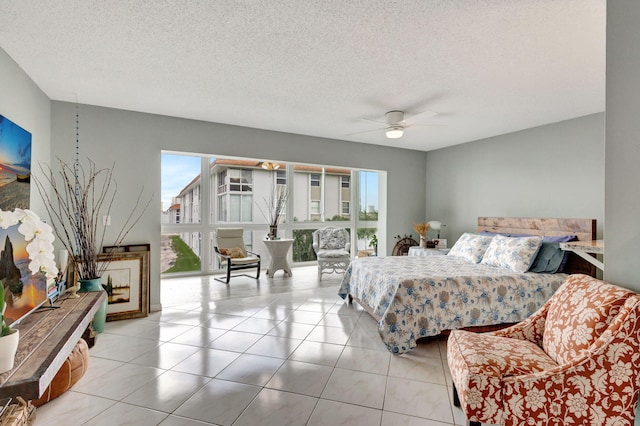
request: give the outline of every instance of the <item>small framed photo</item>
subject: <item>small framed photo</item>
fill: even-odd
[[[134,251],[132,252],[122,252],[103,254],[99,255],[98,261],[102,260],[110,262],[102,275],[102,285],[107,292],[108,299],[107,312],[107,321],[111,321],[144,317],[148,316],[149,310],[149,251]]]

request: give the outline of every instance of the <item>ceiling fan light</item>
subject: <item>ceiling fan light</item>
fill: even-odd
[[[394,128],[386,130],[386,137],[390,139],[395,139],[400,138],[402,137],[404,132],[403,129],[399,128]]]
[[[279,163],[267,162],[262,162],[261,165],[262,168],[266,170],[276,170],[280,168],[280,164]]]

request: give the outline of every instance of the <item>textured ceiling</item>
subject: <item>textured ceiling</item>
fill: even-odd
[[[606,0],[271,0],[201,1],[167,0],[1,0],[0,5],[0,45],[51,99],[131,110],[316,136],[423,150],[429,150],[603,111],[605,106],[605,26]],[[408,116],[429,110],[439,114],[416,116],[413,122],[440,126],[413,126],[402,139],[390,140],[382,132],[358,133],[384,126],[362,118],[383,121],[385,111],[403,109]]]

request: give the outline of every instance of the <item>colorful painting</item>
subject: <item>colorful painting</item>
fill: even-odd
[[[47,301],[46,277],[42,274],[32,275],[29,269],[30,260],[26,250],[27,242],[22,234],[18,231],[19,225],[15,225],[5,229],[0,228],[0,280],[5,288],[5,301],[7,305],[5,316],[9,323],[15,323]]]
[[[0,114],[0,210],[12,210],[16,208],[29,209],[30,197],[31,159],[31,133],[11,121]]]

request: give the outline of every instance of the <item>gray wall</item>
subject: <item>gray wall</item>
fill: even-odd
[[[609,281],[640,292],[640,271],[638,264],[640,257],[640,247],[638,243],[640,236],[640,138],[640,64],[640,50],[637,43],[640,38],[640,1],[608,1],[607,6],[607,47],[606,102],[607,114],[606,118],[605,227],[605,269],[604,278]]]
[[[32,171],[38,170],[38,162],[48,162],[50,157],[50,141],[51,137],[50,122],[50,103],[49,99],[8,55],[0,48],[0,114],[17,124],[32,134]],[[44,217],[44,206],[33,183],[31,187],[30,209]]]
[[[152,207],[126,240],[130,242],[150,242],[155,249],[151,263],[151,305],[157,308],[160,302],[159,285],[160,274],[159,259],[160,225],[160,150],[172,150],[204,154],[234,156],[381,170],[387,170],[388,187],[387,204],[387,253],[395,242],[393,235],[412,233],[412,224],[424,220],[425,197],[424,172],[426,153],[247,128],[84,105],[79,105],[81,158],[90,158],[105,167],[116,161],[116,178],[119,184],[118,204],[112,216],[113,230],[117,229],[142,186],[149,195],[153,192]],[[53,101],[52,106],[52,154],[73,162],[75,150],[75,104]]]
[[[427,218],[441,220],[447,226],[440,236],[447,239],[450,247],[463,232],[475,230],[478,216],[553,217],[595,218],[598,222],[598,234],[602,235],[604,212],[604,113],[600,113],[429,152],[426,164]]]

